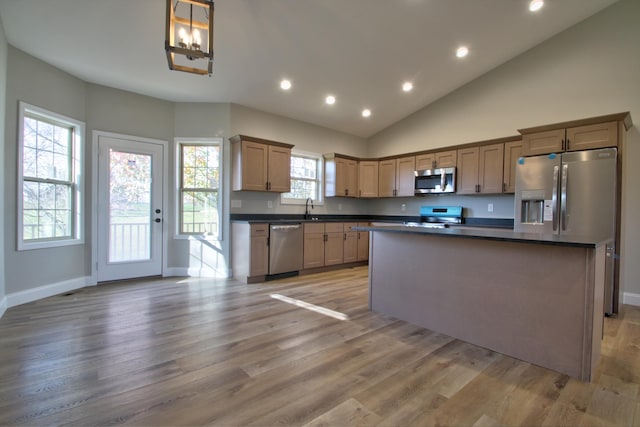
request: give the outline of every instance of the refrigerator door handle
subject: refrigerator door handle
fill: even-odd
[[[561,191],[561,225],[563,232],[567,227],[567,191],[568,169],[568,164],[564,163],[562,166]]]
[[[554,232],[558,230],[558,188],[559,170],[559,166],[554,166],[553,175],[552,203],[552,223]]]

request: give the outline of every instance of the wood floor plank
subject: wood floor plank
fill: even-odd
[[[0,425],[242,425],[485,426],[490,425],[597,426],[640,425],[640,307],[625,306],[617,318],[606,319],[601,360],[593,383],[586,383],[368,310],[367,267],[358,267],[249,285],[234,281],[199,278],[157,278],[100,285],[10,308],[0,320]],[[339,320],[270,297],[274,293],[347,315],[347,320]]]

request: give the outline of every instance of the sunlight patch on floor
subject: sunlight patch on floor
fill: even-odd
[[[296,306],[302,308],[322,314],[331,317],[335,318],[339,320],[349,320],[349,316],[345,314],[329,309],[309,303],[296,299],[292,298],[279,294],[270,294],[270,297]]]

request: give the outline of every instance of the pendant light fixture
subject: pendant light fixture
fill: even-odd
[[[165,48],[169,69],[202,75],[212,75],[213,47],[214,2],[210,0],[167,0],[165,43]]]

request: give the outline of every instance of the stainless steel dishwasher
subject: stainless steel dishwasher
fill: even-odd
[[[303,241],[304,237],[302,224],[297,223],[293,224],[270,224],[269,247],[269,275],[298,271],[302,269],[303,263]]]

